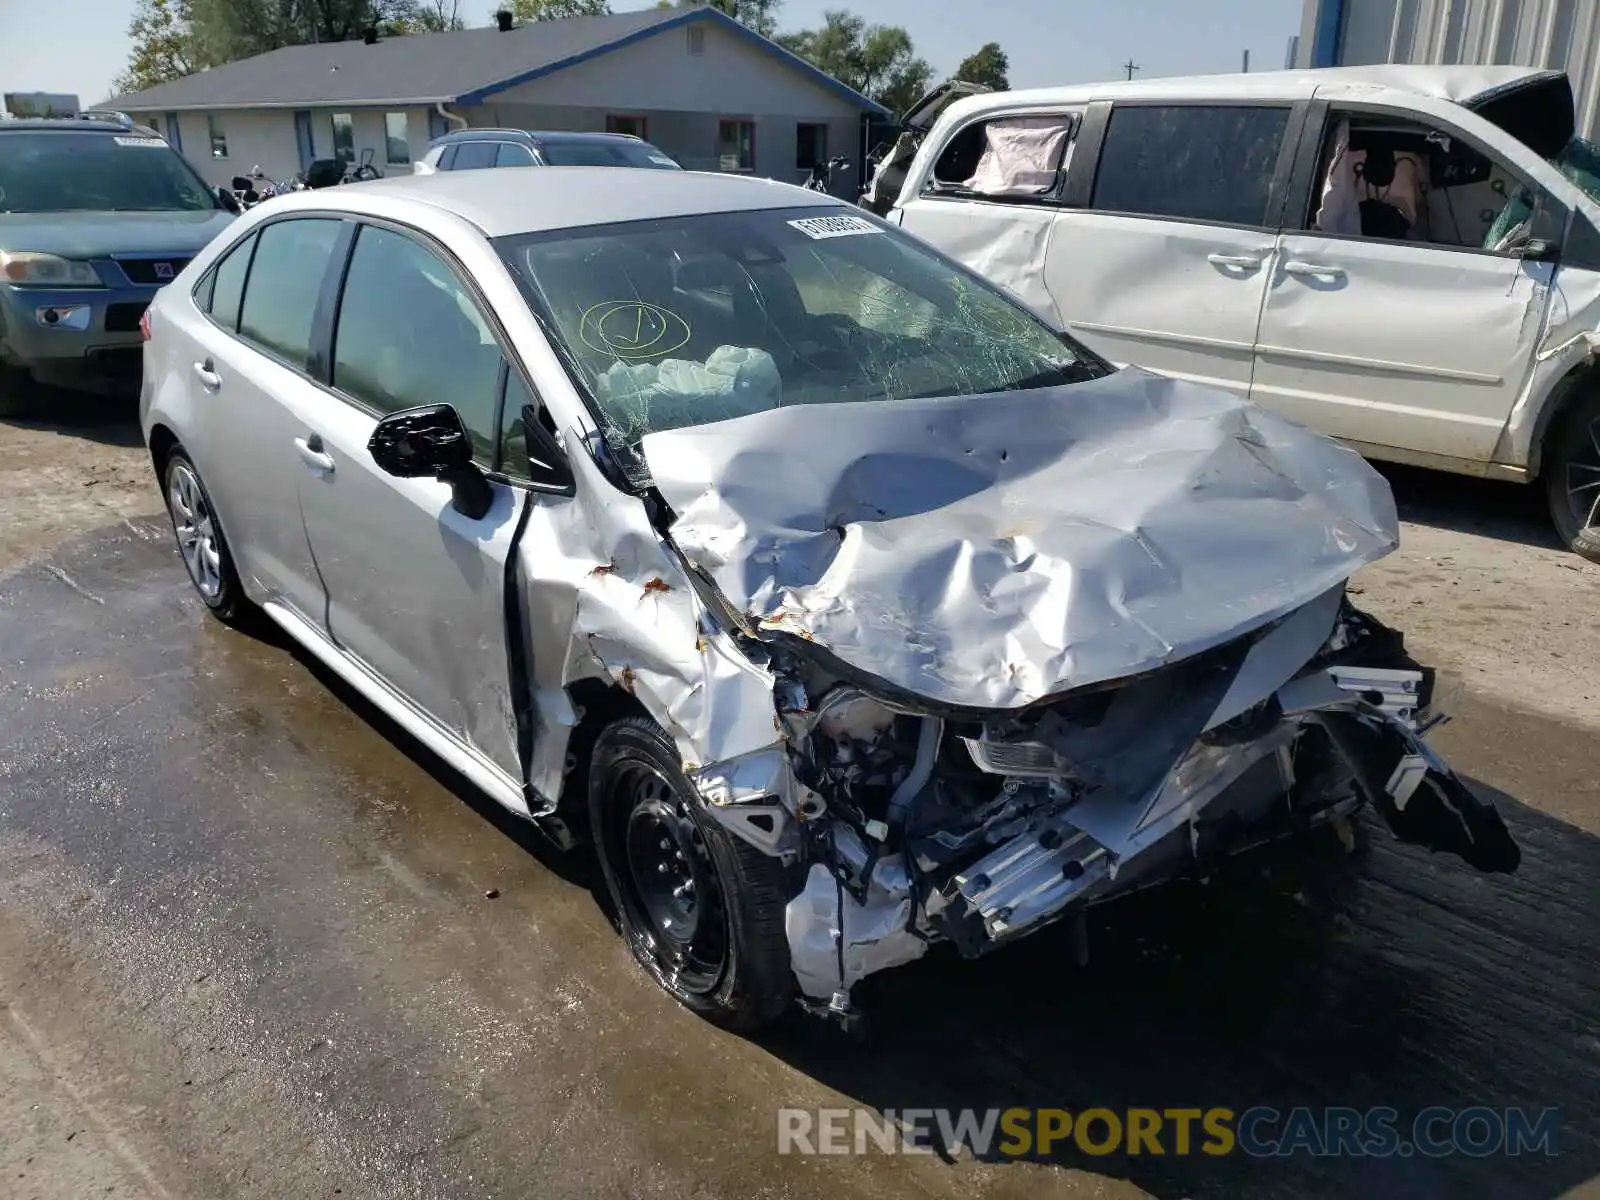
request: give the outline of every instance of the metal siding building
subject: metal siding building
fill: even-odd
[[[1600,137],[1600,0],[1305,0],[1296,64],[1301,67],[1401,63],[1426,64],[1509,64],[1564,69],[1571,79],[1577,101],[1578,131],[1591,139]]]

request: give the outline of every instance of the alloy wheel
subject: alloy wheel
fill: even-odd
[[[197,477],[186,463],[180,462],[173,465],[169,479],[168,504],[180,551],[193,584],[207,601],[216,601],[222,590],[221,554],[215,521]]]
[[[1566,462],[1566,493],[1569,506],[1580,528],[1588,528],[1600,523],[1600,414],[1589,420],[1584,431],[1585,439]]]

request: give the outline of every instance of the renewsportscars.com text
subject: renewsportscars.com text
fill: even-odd
[[[908,1109],[879,1111],[862,1108],[778,1109],[777,1148],[780,1154],[820,1155],[950,1153],[969,1152],[978,1157],[1046,1157],[1071,1153],[1104,1155],[1289,1157],[1293,1156],[1408,1157],[1558,1155],[1560,1116],[1556,1108],[1428,1107],[1407,1118],[1394,1108],[1300,1107],[1281,1109],[1265,1106],[1218,1108],[1108,1108]]]

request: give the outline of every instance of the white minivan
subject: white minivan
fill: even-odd
[[[1371,457],[1474,475],[1543,484],[1562,540],[1589,557],[1600,558],[1600,154],[1575,134],[1573,96],[1565,74],[1524,68],[1382,66],[1145,81],[968,96],[946,106],[923,138],[906,174],[887,218],[984,274],[1110,359],[1234,391],[1345,441]]]

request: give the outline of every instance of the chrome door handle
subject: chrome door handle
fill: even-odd
[[[193,369],[203,388],[209,391],[216,391],[221,387],[222,379],[214,370],[213,360],[208,357],[202,362],[193,363]]]
[[[1231,255],[1219,253],[1212,253],[1207,255],[1207,261],[1214,265],[1228,268],[1252,270],[1260,268],[1264,262],[1264,258],[1246,255]]]
[[[1311,276],[1337,279],[1345,277],[1345,271],[1341,268],[1330,265],[1319,264],[1298,260],[1290,260],[1284,264],[1284,270],[1286,274],[1301,276]]]
[[[332,474],[335,470],[335,463],[333,458],[323,451],[321,437],[313,433],[309,438],[295,438],[294,444],[299,455],[308,468],[323,474]]]

